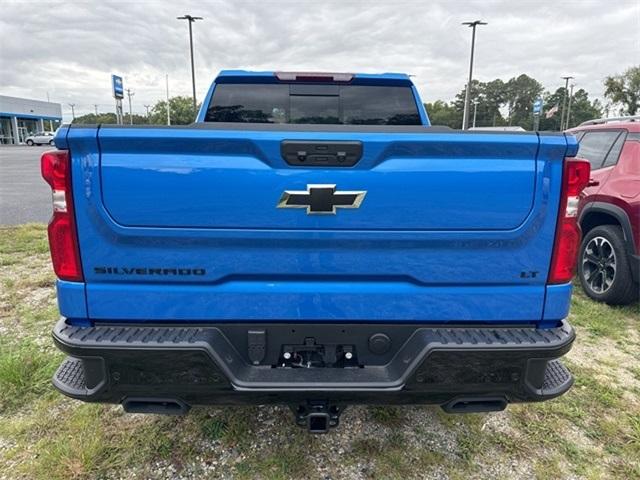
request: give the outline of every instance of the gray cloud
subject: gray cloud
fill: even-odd
[[[475,79],[509,78],[524,72],[540,80],[549,90],[559,87],[562,74],[574,74],[578,86],[601,98],[603,78],[640,62],[640,3],[636,1],[579,1],[563,2],[525,1],[438,2],[414,1],[271,2],[209,1],[194,2],[144,1],[11,2],[0,0],[2,15],[0,19],[0,93],[42,99],[49,93],[52,101],[62,102],[68,114],[67,103],[76,103],[76,113],[89,113],[97,103],[102,111],[113,110],[110,88],[110,73],[123,74],[126,86],[135,91],[134,112],[143,113],[143,104],[151,104],[164,97],[165,74],[169,73],[171,94],[190,95],[187,25],[174,17],[187,13],[206,17],[195,25],[197,92],[201,99],[216,72],[223,68],[352,71],[374,72],[395,71],[411,73],[425,101],[453,98],[464,85],[468,66],[470,31],[459,22],[480,18],[490,23],[478,30]]]

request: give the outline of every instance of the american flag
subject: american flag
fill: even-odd
[[[554,106],[546,112],[546,118],[548,119],[552,117],[558,112],[559,108],[558,104],[557,104]]]

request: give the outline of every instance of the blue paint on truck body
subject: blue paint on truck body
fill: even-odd
[[[572,286],[546,286],[558,213],[563,158],[576,154],[576,140],[563,134],[466,132],[433,128],[409,77],[401,74],[354,75],[354,85],[405,85],[412,88],[423,125],[407,128],[379,126],[368,128],[316,125],[311,128],[273,125],[205,123],[206,111],[218,83],[276,83],[273,72],[222,71],[209,90],[194,125],[182,127],[136,126],[121,128],[76,125],[60,129],[55,144],[71,151],[74,204],[85,283],[57,282],[61,315],[96,322],[380,322],[522,324],[554,325],[566,316]],[[361,141],[363,148],[362,159],[352,167],[288,166],[279,151],[282,141]],[[338,190],[366,190],[366,197],[359,209],[339,209],[336,215],[306,215],[304,209],[277,209],[278,201],[284,190],[305,190],[309,184],[335,184]]]

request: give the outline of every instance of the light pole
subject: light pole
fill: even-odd
[[[96,118],[98,115],[98,104],[94,104],[95,114]]]
[[[169,76],[170,75],[166,74],[166,101],[167,121],[167,125],[171,125],[170,118],[170,107],[169,86]]]
[[[464,108],[463,115],[463,120],[462,129],[465,130],[468,128],[468,122],[470,102],[470,94],[473,72],[474,53],[475,45],[475,41],[476,27],[479,25],[487,25],[487,23],[479,20],[471,22],[463,22],[462,25],[466,25],[472,28],[472,35],[471,50],[469,72],[469,76],[466,88]]]
[[[475,100],[473,102],[474,106],[473,122],[472,123],[474,129],[476,127],[476,123],[477,107],[478,103],[479,103],[477,99],[473,99]]]
[[[131,97],[135,95],[135,93],[131,91],[132,90],[128,88],[126,90],[128,98],[129,108],[130,123],[131,125],[133,124],[132,117],[132,106]]]
[[[76,104],[72,103],[67,104],[71,107],[72,113],[72,121],[75,120],[75,112],[74,107],[75,109],[75,105]]]
[[[564,130],[563,129],[565,116],[566,96],[567,97],[568,86],[569,80],[575,78],[571,76],[563,76],[565,77],[560,77],[565,80],[565,86],[563,94],[562,105],[561,117],[560,126],[560,131]]]
[[[197,20],[202,20],[204,17],[196,17],[189,15],[185,15],[181,17],[177,17],[177,19],[184,20],[188,20],[189,30],[190,51],[192,82],[193,99],[194,115],[197,111],[196,90],[195,80],[194,59],[193,47],[192,24]]]
[[[570,119],[572,102],[573,92],[573,91],[575,84],[572,83],[570,86],[569,98],[568,102],[567,117],[565,123],[565,130],[569,128]]]
[[[146,116],[148,120],[149,117],[149,109],[151,105],[144,105],[144,106],[146,110]]]

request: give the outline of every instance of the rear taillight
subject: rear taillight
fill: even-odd
[[[62,150],[52,150],[44,153],[41,158],[41,170],[43,178],[51,186],[53,203],[53,214],[48,227],[48,235],[53,267],[56,274],[60,279],[71,281],[82,281],[83,279],[73,207],[71,184],[71,171],[70,160],[68,151]]]
[[[566,158],[564,162],[560,206],[548,283],[553,284],[565,283],[571,281],[575,271],[577,257],[581,239],[581,232],[577,217],[580,192],[588,185],[590,174],[590,165],[588,161],[576,158]]]

